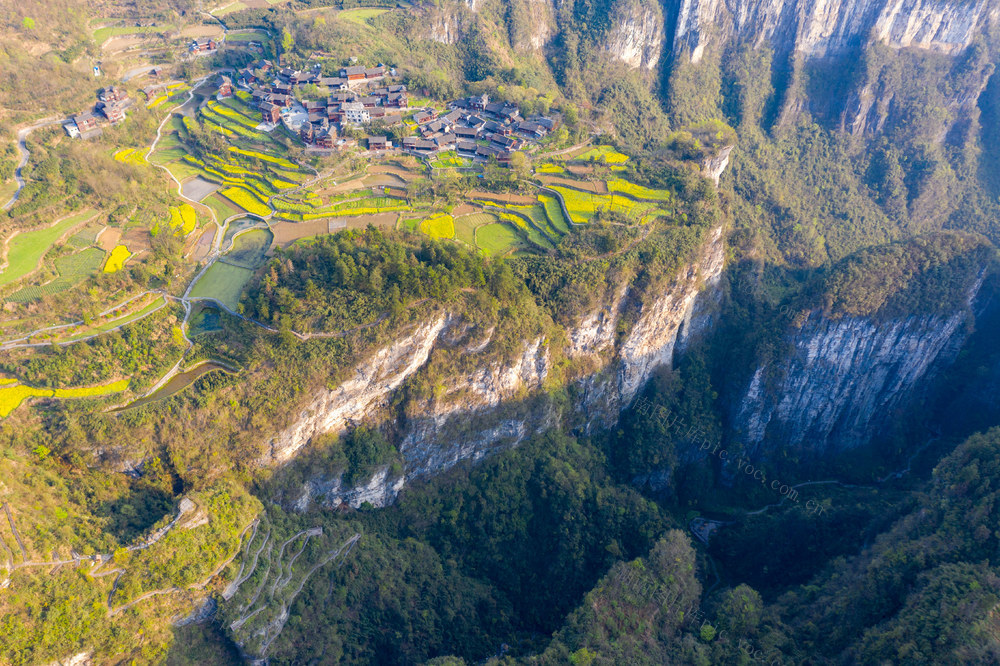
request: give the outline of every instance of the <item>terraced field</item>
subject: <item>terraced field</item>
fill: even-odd
[[[54,262],[55,268],[59,274],[57,278],[43,285],[25,287],[12,294],[7,300],[14,302],[26,302],[39,299],[45,296],[68,290],[98,272],[106,254],[102,250],[95,248],[88,248],[73,254],[57,258]]]
[[[455,237],[460,241],[464,243],[471,248],[476,248],[476,229],[487,224],[493,223],[497,221],[496,216],[486,213],[471,213],[454,218]]]
[[[252,276],[253,270],[220,261],[216,261],[197,282],[190,293],[190,298],[210,298],[220,302],[233,311],[237,308],[243,289]]]
[[[493,223],[477,228],[476,233],[476,244],[488,256],[501,256],[516,248],[523,247],[524,243],[518,235],[510,225],[501,223]]]

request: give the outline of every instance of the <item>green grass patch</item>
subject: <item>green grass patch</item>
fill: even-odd
[[[11,283],[23,277],[34,270],[47,251],[63,234],[76,225],[92,216],[93,212],[89,210],[66,218],[54,225],[18,233],[8,240],[6,253],[7,265],[0,274],[0,286]]]
[[[253,274],[253,270],[228,263],[216,261],[198,281],[193,288],[190,294],[191,298],[210,298],[220,302],[232,310],[236,309],[241,295],[245,286]]]
[[[498,222],[485,225],[478,228],[475,233],[476,244],[488,256],[500,256],[512,249],[522,245],[521,238],[513,228],[507,224]]]
[[[165,298],[162,296],[158,296],[145,306],[139,310],[126,313],[120,316],[109,319],[95,325],[91,325],[84,330],[64,339],[64,341],[72,341],[81,339],[97,333],[102,333],[128,324],[138,320],[157,310],[165,304]]]
[[[346,21],[367,27],[371,27],[371,19],[386,13],[389,9],[381,8],[360,8],[356,9],[345,10],[340,12],[336,15],[337,19]]]

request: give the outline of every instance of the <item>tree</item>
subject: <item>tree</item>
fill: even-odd
[[[24,17],[22,21],[22,25],[25,29],[29,30],[33,30],[35,27],[35,19],[28,17]]]
[[[527,178],[530,174],[530,164],[527,157],[523,152],[517,151],[511,155],[510,165],[515,175],[519,178]]]
[[[286,28],[282,30],[282,35],[281,46],[283,52],[290,52],[294,45],[294,39],[291,33]]]
[[[563,111],[564,119],[567,125],[571,127],[575,127],[579,121],[579,112],[574,104],[569,103],[565,105]]]

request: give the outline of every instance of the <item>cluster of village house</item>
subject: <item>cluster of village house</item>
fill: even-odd
[[[278,70],[269,60],[260,60],[237,73],[235,85],[251,92],[251,104],[261,112],[265,122],[276,124],[281,121],[282,112],[295,104],[293,93],[296,87],[312,84],[329,90],[326,100],[303,102],[307,120],[300,125],[299,132],[304,143],[322,148],[330,148],[347,143],[337,135],[379,119],[385,127],[403,123],[403,115],[410,110],[406,85],[383,85],[388,70],[381,64],[375,67],[351,66],[342,68],[336,77],[322,77],[319,64],[306,73],[285,68]],[[494,155],[500,163],[509,162],[511,155],[524,146],[526,140],[539,140],[555,127],[555,121],[544,117],[529,121],[522,118],[517,106],[509,103],[491,103],[486,95],[451,102],[448,113],[440,116],[434,108],[423,109],[413,115],[419,136],[405,137],[397,148],[418,155],[429,155],[448,150],[455,150],[470,157],[485,160]],[[386,136],[374,135],[366,137],[369,150],[386,150],[394,147]],[[223,75],[218,80],[220,96],[232,96],[234,88],[233,78]]]
[[[75,115],[63,126],[68,135],[74,138],[82,135],[86,135],[98,129],[101,122],[117,123],[125,119],[127,109],[131,104],[131,100],[123,89],[117,86],[110,86],[99,91],[97,95],[98,101],[92,109]]]

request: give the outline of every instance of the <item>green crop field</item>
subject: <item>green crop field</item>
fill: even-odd
[[[222,224],[225,219],[243,212],[235,207],[226,199],[215,193],[206,198],[202,202],[210,207],[216,214],[218,223]]]
[[[482,249],[487,256],[498,256],[507,253],[510,249],[523,246],[521,238],[512,227],[504,223],[491,223],[476,229],[476,240],[478,247]]]
[[[191,298],[209,298],[217,300],[229,308],[235,311],[244,287],[253,275],[253,271],[243,267],[217,261],[206,272],[195,285],[190,294]]]
[[[435,168],[442,168],[465,167],[472,165],[472,161],[468,159],[461,157],[454,151],[447,151],[438,155],[435,159],[430,162],[430,165]]]
[[[240,11],[248,7],[242,2],[237,1],[229,4],[221,8],[212,11],[212,14],[220,17],[235,11]]]
[[[547,238],[527,220],[523,217],[524,213],[519,211],[520,214],[509,211],[495,213],[500,219],[509,223],[523,237],[532,243],[544,249],[552,249],[555,245]]]
[[[496,221],[496,216],[486,213],[473,213],[454,218],[455,237],[462,242],[472,248],[476,248],[475,233],[476,228]]]
[[[544,194],[540,194],[538,198],[544,208],[547,217],[552,226],[560,232],[564,234],[570,232],[570,227],[564,215],[561,205],[557,198],[551,195]]]
[[[104,251],[96,248],[89,248],[79,252],[56,259],[54,263],[60,276],[44,285],[24,287],[16,292],[7,299],[14,302],[24,302],[39,299],[46,295],[62,292],[81,282],[98,271],[104,258]]]
[[[270,38],[268,33],[257,30],[253,30],[248,32],[243,31],[234,33],[234,32],[227,33],[226,38],[226,42],[236,42],[251,41],[266,42]]]
[[[539,230],[554,243],[557,243],[563,232],[560,231],[551,224],[546,214],[545,208],[541,203],[529,206],[517,207],[513,208],[523,214],[528,216]]]
[[[18,233],[8,240],[6,251],[7,265],[0,274],[0,286],[13,282],[33,271],[50,247],[65,233],[70,229],[93,215],[92,211],[88,210],[69,217],[54,225]]]

